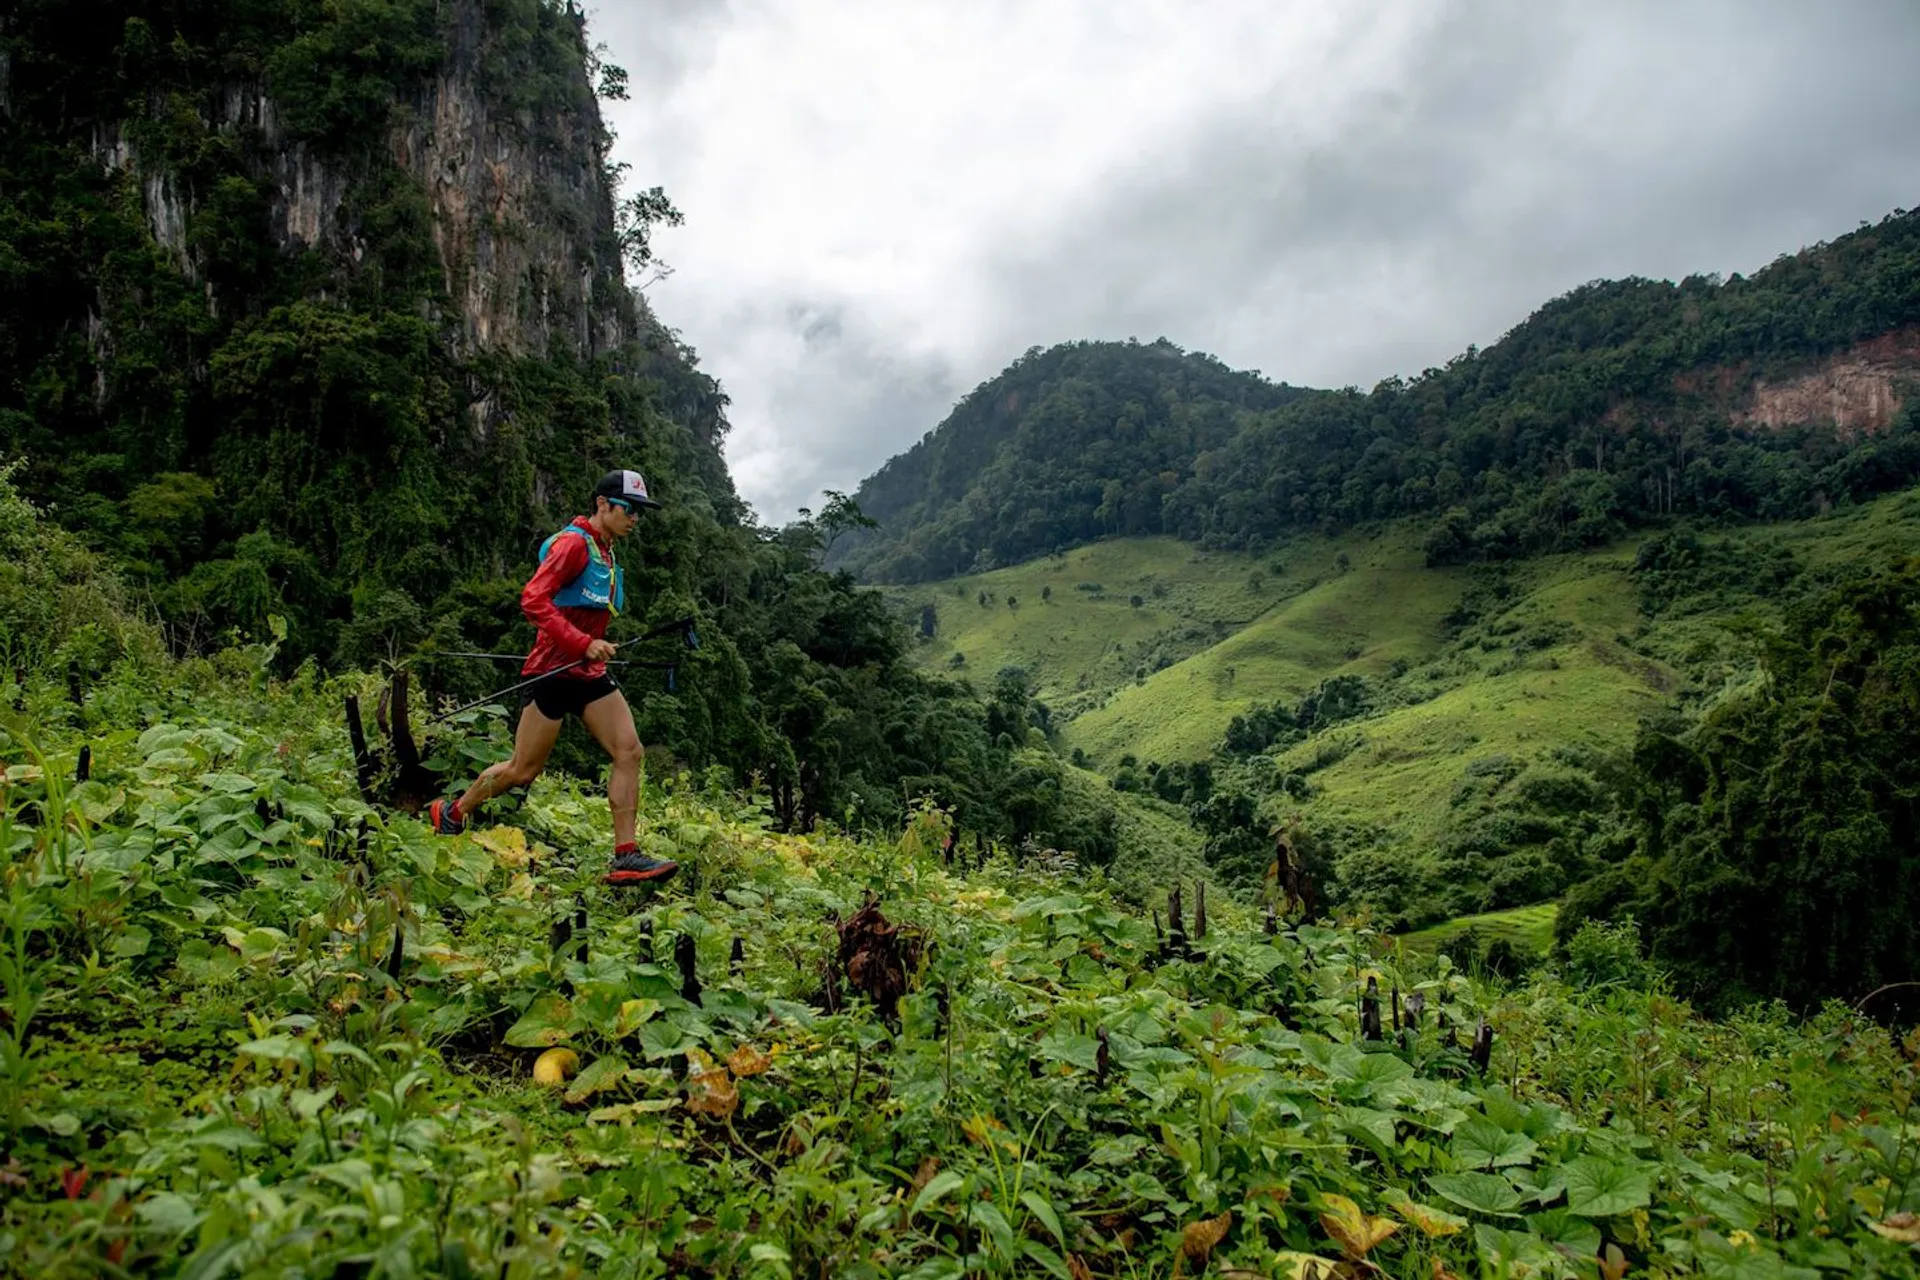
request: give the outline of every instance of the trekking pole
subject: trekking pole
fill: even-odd
[[[582,658],[566,665],[537,675],[436,716],[426,721],[422,728],[437,724],[449,718],[524,689],[545,679],[585,664],[589,660]]]
[[[620,642],[623,646],[640,643],[675,631],[681,632],[688,648],[698,649],[699,643],[694,618],[686,617],[658,625],[631,640]],[[465,651],[429,651],[428,656],[439,658],[470,659],[501,661],[524,661],[525,655],[514,653],[496,653]],[[610,660],[606,665],[665,665],[639,663],[633,660]]]
[[[586,664],[590,660],[583,657],[565,666],[544,672],[431,718],[423,723],[423,728],[435,725],[462,713],[515,693],[543,680]],[[690,616],[658,625],[625,644],[637,644],[654,637],[676,631],[681,632],[687,647],[697,649],[699,645],[694,618]],[[524,661],[523,655],[468,652],[437,652],[433,656],[442,657]],[[650,663],[638,660],[615,660],[606,660],[605,666],[633,666],[669,670],[669,690],[673,690],[674,682],[672,672],[675,664]]]

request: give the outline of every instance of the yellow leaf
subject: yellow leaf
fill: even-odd
[[[677,1106],[679,1100],[675,1098],[644,1099],[643,1100],[598,1108],[588,1113],[588,1120],[594,1124],[611,1123],[625,1124],[638,1117],[646,1114],[663,1112]]]
[[[565,1048],[552,1048],[544,1052],[536,1059],[533,1070],[533,1078],[536,1083],[547,1085],[561,1084],[578,1070],[579,1060],[576,1052]]]
[[[1318,1256],[1292,1251],[1281,1251],[1274,1258],[1276,1280],[1338,1280],[1341,1264]]]
[[[486,830],[473,833],[472,839],[489,852],[503,865],[511,869],[524,869],[530,864],[531,856],[525,832],[521,829],[505,826],[496,826]]]
[[[1232,1224],[1232,1213],[1228,1211],[1212,1219],[1204,1219],[1188,1225],[1183,1229],[1182,1252],[1198,1266],[1204,1266],[1213,1250],[1224,1238]]]
[[[535,886],[532,877],[526,872],[517,873],[502,894],[506,898],[531,901],[535,892]]]
[[[1321,1197],[1324,1210],[1319,1216],[1322,1226],[1350,1258],[1363,1259],[1369,1251],[1398,1230],[1399,1224],[1385,1217],[1368,1217],[1351,1199],[1335,1194],[1326,1194]]]
[[[662,1007],[659,1001],[649,998],[624,1000],[617,1013],[613,1033],[615,1039],[623,1038],[634,1033],[643,1024],[659,1012]]]
[[[972,1141],[991,1150],[996,1144],[1013,1149],[1004,1135],[996,1140],[994,1130],[1005,1135],[1005,1125],[992,1116],[981,1114],[975,1114],[962,1122],[961,1127],[964,1134]]]
[[[725,1067],[717,1063],[703,1050],[696,1048],[688,1050],[687,1109],[697,1114],[707,1115],[723,1121],[729,1119],[738,1107],[740,1099],[738,1091]]]
[[[1466,1219],[1443,1210],[1419,1204],[1403,1198],[1395,1201],[1392,1207],[1428,1237],[1445,1237],[1461,1231],[1467,1223]]]
[[[762,1053],[749,1044],[741,1044],[726,1058],[726,1065],[731,1073],[736,1079],[752,1077],[763,1073],[771,1067],[773,1060],[771,1055]]]

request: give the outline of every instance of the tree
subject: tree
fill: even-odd
[[[937,613],[933,603],[929,602],[922,606],[920,613],[919,632],[922,639],[931,639],[936,635],[937,621]]]
[[[838,491],[826,490],[824,494],[827,500],[816,522],[825,535],[822,551],[823,557],[830,556],[835,542],[847,532],[854,529],[871,530],[879,528],[878,522],[866,516],[855,500]]]
[[[677,227],[684,224],[684,216],[671,202],[661,187],[655,186],[620,201],[616,209],[616,242],[622,259],[633,278],[645,281],[635,287],[642,288],[669,273],[670,269],[655,261],[652,237],[655,226]]]
[[[1632,821],[1632,849],[1627,861],[1568,902],[1582,907],[1557,928],[1569,938],[1584,918],[1629,906],[1640,919],[1653,959],[1702,1002],[1723,1007],[1756,997],[1776,997],[1806,1009],[1828,998],[1857,999],[1883,983],[1911,979],[1920,966],[1920,819],[1911,800],[1920,790],[1920,560],[1857,579],[1795,606],[1765,657],[1766,677],[1718,700],[1690,727],[1644,726],[1622,802]]]

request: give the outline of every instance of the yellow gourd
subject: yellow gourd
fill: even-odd
[[[564,1048],[552,1048],[542,1053],[535,1062],[533,1069],[534,1082],[545,1085],[559,1085],[576,1073],[579,1067],[579,1059],[574,1051]]]

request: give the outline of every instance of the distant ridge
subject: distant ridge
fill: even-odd
[[[1550,301],[1492,346],[1364,392],[1311,392],[1238,371],[1169,343],[1071,343],[1028,353],[965,398],[939,427],[864,481],[854,496],[881,528],[841,546],[837,563],[875,581],[917,582],[1013,563],[1111,535],[1168,534],[1214,547],[1253,548],[1298,531],[1337,532],[1371,520],[1430,515],[1429,564],[1466,563],[1590,546],[1670,515],[1787,520],[1911,482],[1920,472],[1911,385],[1920,378],[1920,212],[1897,211],[1878,223],[1778,259],[1750,277],[1596,281]]]

